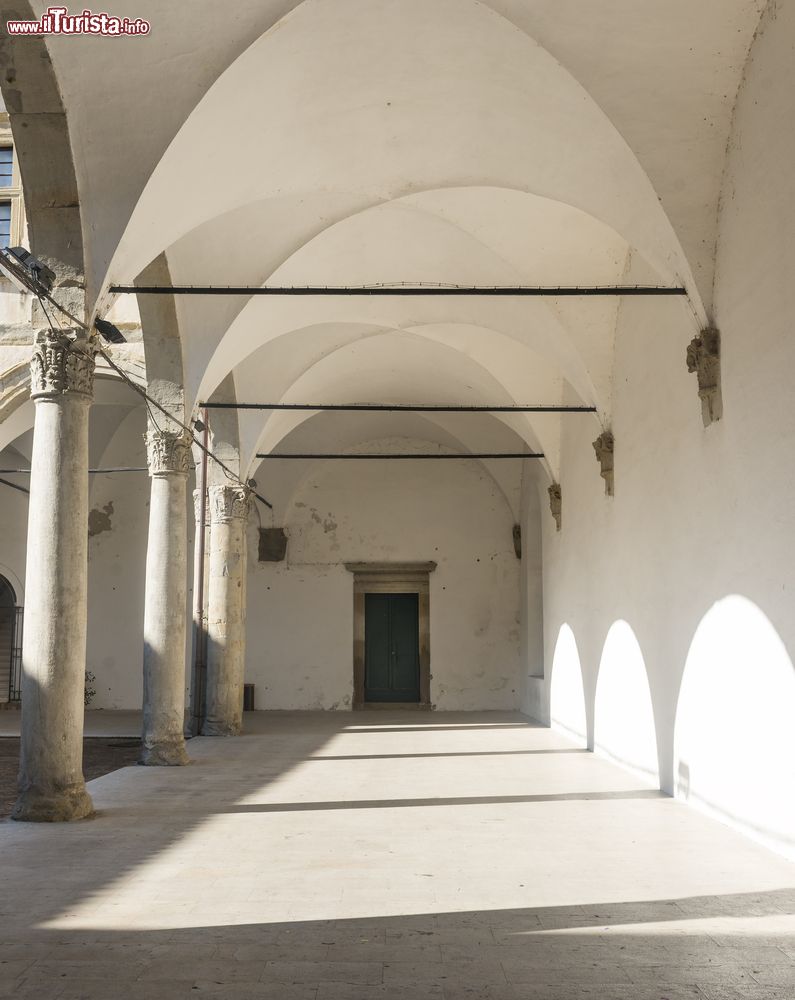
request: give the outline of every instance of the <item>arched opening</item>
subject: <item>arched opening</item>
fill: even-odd
[[[23,608],[17,605],[17,597],[11,582],[0,574],[0,701],[18,702],[20,697],[22,625]]]

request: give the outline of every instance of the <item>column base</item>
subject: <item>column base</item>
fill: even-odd
[[[240,735],[242,731],[242,724],[235,722],[229,722],[204,720],[201,727],[200,735],[205,736],[219,737]]]
[[[80,784],[64,790],[45,793],[31,787],[20,793],[11,815],[12,820],[24,822],[68,822],[91,818],[94,814],[93,802],[84,785]]]
[[[178,740],[154,743],[151,747],[144,744],[141,757],[138,763],[144,766],[183,766],[191,763],[185,748],[184,740],[180,737]]]

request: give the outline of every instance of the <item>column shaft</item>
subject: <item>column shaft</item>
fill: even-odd
[[[190,462],[189,437],[182,432],[171,433],[150,428],[147,439],[151,486],[145,598],[143,671],[144,676],[142,765],[181,765],[189,763],[184,741],[186,641],[187,561],[187,500],[186,481]]]
[[[245,653],[245,611],[246,529],[248,510],[248,492],[241,487],[223,487],[210,488],[210,510],[211,516],[207,640],[206,714],[202,727],[202,735],[214,736],[237,735],[242,731],[243,686]]]
[[[88,423],[93,384],[93,344],[84,335],[42,335],[32,358],[32,394],[36,409],[31,467],[26,576],[26,619],[23,640],[21,747],[18,797],[12,818],[29,821],[60,821],[80,819],[91,815],[94,807],[85,787],[82,766],[87,603],[88,504]]]

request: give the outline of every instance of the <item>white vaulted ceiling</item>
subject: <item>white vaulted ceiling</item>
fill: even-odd
[[[164,251],[174,283],[252,284],[353,284],[397,281],[478,284],[619,284],[632,267],[633,280],[686,285],[692,325],[707,320],[711,302],[717,205],[734,100],[764,0],[634,0],[489,0],[306,0],[301,4],[242,0],[232,7],[192,0],[188,18],[183,4],[138,0],[134,14],[152,21],[150,35],[131,39],[56,38],[48,42],[66,105],[80,193],[90,293],[98,297],[111,283],[129,283]],[[602,425],[610,421],[616,299],[267,298],[178,299],[188,403],[203,401],[232,371],[239,399],[338,402],[554,403],[572,399],[597,407]],[[303,437],[323,419],[246,413],[240,421],[245,462],[300,430]],[[521,417],[479,423],[547,453],[549,476],[556,476],[560,418]],[[358,417],[362,441],[387,429]],[[460,439],[466,449],[476,437],[474,421]],[[110,13],[129,14],[124,3],[112,0]]]

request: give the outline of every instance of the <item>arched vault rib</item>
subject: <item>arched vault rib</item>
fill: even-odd
[[[303,220],[287,242],[309,237],[275,267],[284,252],[274,252],[271,223],[282,215],[282,206],[254,205],[239,241],[234,233],[242,221],[235,212],[199,229],[168,252],[176,282],[188,282],[201,273],[207,245],[230,247],[220,267],[220,280],[258,284],[264,279],[258,245],[267,246],[264,278],[278,284],[372,282],[397,273],[408,280],[467,281],[474,283],[612,283],[621,280],[627,255],[626,243],[617,234],[580,211],[519,192],[487,187],[426,192],[350,215],[315,232],[316,227]],[[618,299],[556,301],[548,299],[513,302],[516,327],[552,322],[555,340],[572,344],[588,372],[588,392],[605,401],[609,399],[612,346]],[[191,333],[186,345],[193,384],[206,364],[222,361],[222,351],[216,350],[224,330],[244,324],[249,308],[258,313],[255,324],[274,312],[273,299],[266,305],[248,298],[180,298],[180,324]],[[505,301],[478,302],[478,311],[506,311]],[[415,316],[427,303],[417,299],[408,309]],[[210,372],[204,385],[211,385],[221,370]],[[459,301],[452,307],[460,315],[467,305]],[[288,307],[296,313],[302,307],[295,301]],[[440,316],[440,304],[435,304],[433,316]]]
[[[12,36],[5,32],[0,38],[0,88],[9,117],[22,179],[29,235],[33,252],[44,261],[56,274],[54,294],[59,302],[82,319],[85,307],[84,250],[80,202],[69,128],[56,74],[44,38]],[[4,0],[2,11],[4,19],[34,20],[33,5],[25,0]],[[37,305],[34,309],[34,321],[46,325]]]
[[[489,415],[480,414],[477,418],[481,425],[474,436],[470,433],[465,442],[442,414],[402,414],[397,422],[391,414],[370,414],[365,427],[359,420],[357,414],[327,413],[311,415],[287,433],[282,442],[286,450],[303,452],[313,448],[327,452],[413,450],[423,441],[423,451],[437,446],[441,453],[458,454],[473,448],[512,450],[521,444],[512,432]],[[273,521],[278,524],[296,494],[323,466],[317,461],[284,462],[265,460],[253,463],[251,472],[273,503]],[[522,462],[518,460],[492,462],[473,459],[483,468],[493,481],[517,519],[521,497]]]
[[[345,18],[336,6],[307,0],[274,30],[261,37],[223,74],[194,110],[154,172],[131,219],[108,276],[126,281],[158,252],[210,216],[279,191],[347,190],[381,200],[423,188],[490,183],[533,191],[579,207],[615,228],[665,275],[685,281],[700,309],[689,266],[652,186],[629,147],[589,95],[563,67],[519,29],[480,3],[445,0],[429,5],[412,0],[396,5],[383,0],[346,0]],[[232,168],[235,183],[221,184],[218,198],[205,197]],[[288,94],[290,99],[262,101],[261,94]],[[427,66],[433,66],[433,88],[428,86]],[[215,142],[206,144],[209,122]],[[232,167],[227,151],[238,151]]]
[[[269,394],[271,402],[331,403],[371,401],[416,404],[431,402],[457,404],[463,399],[478,405],[517,405],[525,391],[533,392],[533,385],[550,385],[552,373],[543,371],[543,361],[534,365],[532,353],[514,343],[497,353],[501,369],[497,374],[487,366],[488,350],[483,346],[479,358],[456,349],[454,332],[445,328],[428,330],[350,329],[333,327],[327,331],[311,328],[289,334],[255,352],[236,370],[239,387],[244,393],[258,387]],[[271,415],[254,410],[241,413],[241,430],[246,462],[259,450],[271,451],[287,433],[307,419],[307,411],[278,411]],[[497,414],[497,420],[512,430],[529,450],[545,452],[550,475],[554,478],[558,466],[559,418],[553,415]],[[464,429],[473,419],[472,415],[454,417]],[[288,368],[284,371],[278,359],[289,357]],[[363,423],[371,416],[363,411],[358,417]],[[493,333],[491,342],[506,340]],[[561,379],[557,378],[557,395],[561,394]]]
[[[464,307],[440,305],[440,300],[431,300],[422,307],[422,321],[417,322],[417,311],[405,300],[382,300],[358,299],[350,302],[337,298],[320,302],[309,300],[301,309],[295,309],[293,299],[283,303],[257,301],[245,324],[238,324],[230,330],[219,347],[198,391],[199,399],[205,398],[231,368],[237,367],[258,348],[296,330],[329,325],[336,327],[348,326],[369,329],[416,330],[426,328],[462,328],[473,352],[484,356],[499,342],[511,347],[522,346],[542,361],[543,369],[569,382],[586,404],[596,403],[595,392],[580,358],[567,340],[565,331],[550,318],[545,330],[530,328],[522,305],[507,303],[499,316],[479,299]],[[556,402],[554,383],[549,386],[550,399],[518,399],[522,403]],[[491,364],[504,364],[495,351]],[[495,344],[488,343],[493,336]]]

